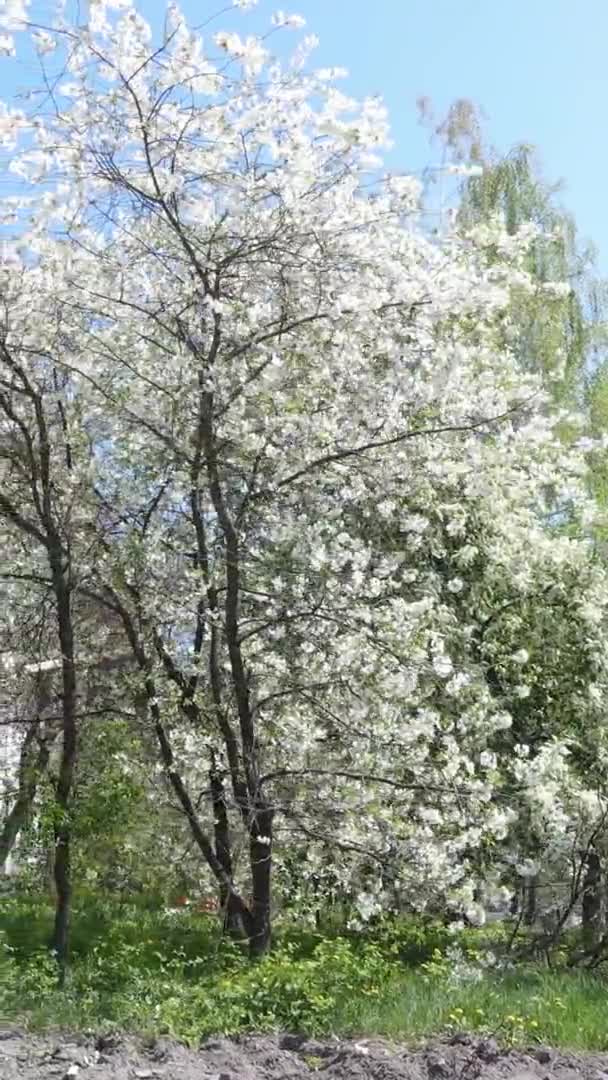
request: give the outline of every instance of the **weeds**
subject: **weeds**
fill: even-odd
[[[34,1028],[121,1029],[174,1036],[195,1043],[208,1034],[285,1030],[315,1034],[376,1035],[405,1040],[429,1035],[465,1031],[495,1036],[511,1046],[537,1042],[572,1048],[608,1050],[608,1032],[605,1021],[605,985],[601,977],[577,972],[505,968],[496,961],[506,931],[450,933],[441,925],[411,919],[387,923],[364,935],[321,936],[291,925],[284,928],[271,955],[252,966],[234,944],[221,939],[214,918],[88,899],[76,907],[72,964],[66,988],[57,990],[54,962],[46,947],[52,912],[38,901],[5,900],[0,911],[0,1016],[17,1019]]]

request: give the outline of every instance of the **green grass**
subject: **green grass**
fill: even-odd
[[[231,944],[221,940],[215,919],[186,913],[173,915],[100,897],[83,896],[75,904],[72,964],[66,989],[57,990],[55,965],[46,948],[52,919],[51,906],[40,900],[14,898],[0,902],[0,1017],[27,1023],[31,1028],[98,1029],[116,1028],[146,1033],[167,1034],[194,1042],[209,1034],[270,1030],[304,1031],[312,1034],[375,1035],[405,1041],[461,1030],[495,1035],[502,1042],[521,1045],[537,1042],[566,1048],[608,1050],[607,985],[602,977],[574,971],[527,968],[497,972],[483,966],[488,948],[499,951],[504,931],[466,932],[454,938],[441,924],[410,919],[387,923],[357,937],[332,931],[323,937],[291,923],[280,930],[272,955],[253,966]],[[460,948],[460,961],[449,953],[455,944]]]
[[[405,1041],[433,1034],[460,1030],[494,1036],[501,1042],[511,1045],[541,1044],[580,1050],[608,1050],[608,1015],[606,1007],[608,984],[602,978],[579,972],[557,973],[530,971],[524,974],[508,974],[484,977],[479,983],[451,988],[441,978],[424,979],[418,971],[396,975],[377,998],[345,1005],[336,1017],[338,1030],[348,1034],[375,1035]]]

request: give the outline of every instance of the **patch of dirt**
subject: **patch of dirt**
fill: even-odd
[[[608,1080],[608,1054],[577,1054],[539,1048],[526,1051],[501,1049],[494,1041],[459,1036],[447,1041],[432,1041],[419,1048],[396,1046],[381,1040],[315,1040],[291,1036],[253,1036],[232,1040],[220,1038],[206,1040],[197,1051],[167,1040],[144,1040],[113,1035],[105,1037],[36,1036],[13,1028],[0,1029],[0,1080],[314,1080],[493,1080]]]

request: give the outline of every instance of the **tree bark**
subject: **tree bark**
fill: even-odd
[[[523,888],[523,898],[522,902],[523,910],[523,919],[524,925],[530,927],[534,925],[537,915],[537,899],[538,877],[532,877],[524,879]]]
[[[217,855],[209,838],[202,828],[196,809],[179,773],[175,768],[173,751],[160,716],[153,684],[150,679],[148,698],[162,759],[168,780],[187,818],[194,840],[214,875],[220,888],[224,890],[229,899],[231,913],[242,921],[247,937],[251,940],[253,929],[252,915],[234,886],[232,878],[225,869]]]
[[[65,538],[68,519],[64,519],[58,494],[72,469],[72,457],[63,407],[59,401],[60,426],[64,437],[64,461],[57,469],[53,458],[51,432],[45,406],[44,392],[7,346],[6,335],[0,339],[0,361],[10,374],[14,389],[31,410],[32,432],[14,407],[10,398],[3,393],[0,404],[4,414],[24,441],[33,519],[14,504],[4,491],[0,491],[0,513],[19,530],[37,541],[44,549],[50,570],[58,636],[62,660],[61,714],[62,718],[62,750],[55,790],[56,807],[54,873],[56,892],[56,913],[51,945],[57,956],[60,984],[64,982],[68,961],[71,896],[70,843],[70,807],[77,752],[77,696],[72,599],[72,560],[70,540]],[[54,385],[57,390],[57,373],[54,369]]]
[[[259,749],[255,720],[250,698],[249,681],[239,635],[239,613],[241,597],[241,575],[239,535],[222,488],[216,438],[213,422],[213,394],[203,389],[205,369],[201,373],[201,393],[199,405],[199,424],[202,446],[204,450],[209,492],[223,534],[225,579],[224,627],[229,658],[232,686],[238,716],[241,756],[245,785],[239,783],[235,793],[248,823],[250,868],[252,881],[252,904],[249,943],[250,955],[257,958],[269,950],[271,939],[271,886],[273,810],[261,794],[259,780]],[[216,320],[213,347],[214,357],[220,342],[220,316]]]
[[[603,936],[605,916],[602,883],[603,874],[600,856],[595,848],[591,847],[587,853],[586,864],[586,872],[583,885],[582,908],[582,923],[583,937],[586,947],[594,946]]]
[[[263,955],[269,950],[271,943],[271,883],[273,811],[269,804],[260,800],[257,806],[250,837],[250,862],[253,886],[252,899],[252,926],[249,939],[250,957],[255,958]]]
[[[215,853],[228,878],[233,881],[233,868],[230,833],[224,782],[215,760],[210,770],[210,785],[214,816],[214,833]],[[225,932],[236,941],[242,942],[246,935],[239,905],[235,903],[233,895],[221,881],[219,887],[220,906],[223,914],[223,927]]]

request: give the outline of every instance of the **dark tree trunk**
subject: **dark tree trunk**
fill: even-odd
[[[210,783],[214,816],[214,839],[216,856],[229,880],[233,881],[233,867],[231,851],[231,842],[224,783],[222,776],[214,762],[210,771]],[[247,935],[243,922],[241,905],[235,902],[233,894],[224,883],[220,881],[219,886],[220,905],[223,917],[223,930],[236,941],[243,942]]]
[[[252,958],[260,957],[269,950],[271,942],[271,883],[273,810],[267,803],[259,801],[250,834],[250,861],[253,887],[252,896],[252,922],[249,939],[249,951]]]
[[[56,907],[53,934],[51,946],[56,956],[59,969],[59,979],[60,985],[64,985],[69,958],[69,937],[72,895],[70,833],[69,825],[59,823],[55,828],[54,882],[56,893]],[[61,809],[61,803],[58,797],[57,804]]]
[[[240,736],[240,752],[244,784],[232,769],[234,793],[249,831],[249,852],[252,881],[252,903],[250,917],[245,923],[248,932],[250,956],[259,957],[269,950],[271,938],[271,886],[273,810],[262,797],[259,788],[259,748],[254,710],[250,698],[250,680],[242,650],[239,627],[239,616],[241,597],[241,574],[239,532],[223,490],[218,446],[213,419],[213,393],[204,389],[209,362],[209,357],[199,372],[200,386],[198,438],[200,447],[204,452],[210,497],[223,534],[225,575],[224,628],[229,657],[232,687],[237,711]],[[216,315],[213,351],[213,360],[221,342],[221,319]],[[224,742],[230,759],[233,734]],[[216,283],[219,299],[219,279]]]
[[[537,901],[538,877],[532,877],[525,879],[523,886],[523,921],[525,926],[532,927],[536,921],[537,915]]]
[[[586,872],[583,885],[582,908],[582,927],[585,944],[590,947],[598,942],[601,938],[604,928],[604,910],[602,880],[603,876],[600,857],[595,848],[591,847],[587,853],[586,862]]]
[[[211,841],[202,828],[195,806],[186,788],[181,775],[175,768],[173,751],[167,734],[160,718],[155,689],[152,679],[149,675],[146,681],[149,705],[154,722],[156,734],[167,779],[176,795],[188,821],[193,838],[220,886],[230,898],[231,910],[239,915],[243,921],[249,936],[250,930],[250,914],[243,900],[235,890],[232,879],[227,873],[217,856]]]

